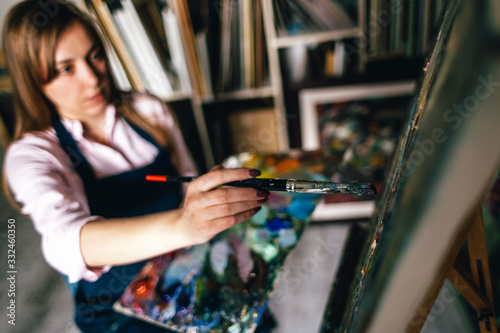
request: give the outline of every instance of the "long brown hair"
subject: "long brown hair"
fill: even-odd
[[[3,27],[2,38],[8,73],[12,80],[15,114],[15,125],[14,140],[21,138],[23,134],[50,129],[56,116],[54,104],[43,94],[41,87],[56,77],[55,58],[56,43],[62,31],[67,27],[76,22],[81,24],[93,40],[104,50],[103,42],[93,20],[74,5],[64,0],[25,0],[11,8],[7,16]],[[150,134],[162,147],[173,150],[169,135],[166,131],[145,121],[133,108],[131,102],[132,92],[119,91],[110,77],[111,93],[109,102],[116,105],[117,113],[132,123],[140,127]],[[178,165],[176,151],[171,151],[174,158],[174,163]],[[110,69],[107,65],[109,76]]]

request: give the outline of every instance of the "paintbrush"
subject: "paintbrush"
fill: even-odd
[[[375,196],[377,193],[375,186],[371,184],[358,182],[343,183],[339,183],[324,181],[300,180],[296,179],[262,178],[250,178],[245,180],[226,183],[222,186],[247,187],[272,191],[282,191],[298,193],[315,193],[319,194],[336,193],[347,193],[362,196]],[[146,181],[166,182],[168,181],[179,182],[189,182],[197,178],[195,177],[167,176],[163,175],[146,175]]]

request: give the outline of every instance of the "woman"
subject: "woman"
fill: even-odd
[[[154,332],[161,329],[114,313],[111,307],[147,259],[181,248],[205,242],[220,232],[251,217],[267,199],[268,192],[247,188],[218,188],[221,184],[257,176],[261,172],[250,169],[225,169],[217,167],[188,184],[183,201],[181,188],[175,184],[163,185],[145,182],[146,174],[190,175],[196,171],[171,114],[162,103],[150,95],[117,91],[111,78],[102,43],[90,20],[74,6],[62,0],[53,1],[29,0],[14,6],[7,16],[3,31],[3,46],[10,75],[13,79],[17,121],[15,139],[6,152],[4,169],[9,193],[20,206],[22,212],[30,216],[42,239],[42,252],[48,263],[66,277],[74,292],[76,304],[76,324],[85,332]]]

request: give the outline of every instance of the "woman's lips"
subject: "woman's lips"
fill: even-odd
[[[103,100],[104,96],[102,92],[99,92],[99,93],[95,95],[90,98],[89,97],[89,102],[98,103],[96,102],[101,102]]]

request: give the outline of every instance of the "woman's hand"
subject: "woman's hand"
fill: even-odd
[[[225,183],[253,178],[261,174],[259,170],[243,168],[233,169],[225,169],[219,165],[208,172],[189,183],[186,194],[183,207],[180,212],[179,226],[182,234],[186,236],[187,242],[193,244],[198,244],[206,242],[222,231],[248,219],[256,213],[267,200],[269,192],[265,190],[258,190],[250,188],[227,187],[217,188]]]
[[[102,267],[106,265],[121,265],[143,260],[189,246],[206,242],[220,232],[249,218],[257,212],[261,205],[266,202],[269,192],[250,188],[229,187],[217,188],[226,183],[256,177],[261,173],[257,170],[247,169],[225,169],[219,166],[214,168],[208,173],[197,178],[188,185],[183,207],[178,209],[135,217],[110,219],[99,219],[88,223],[83,226],[80,236],[82,255],[88,267]]]

